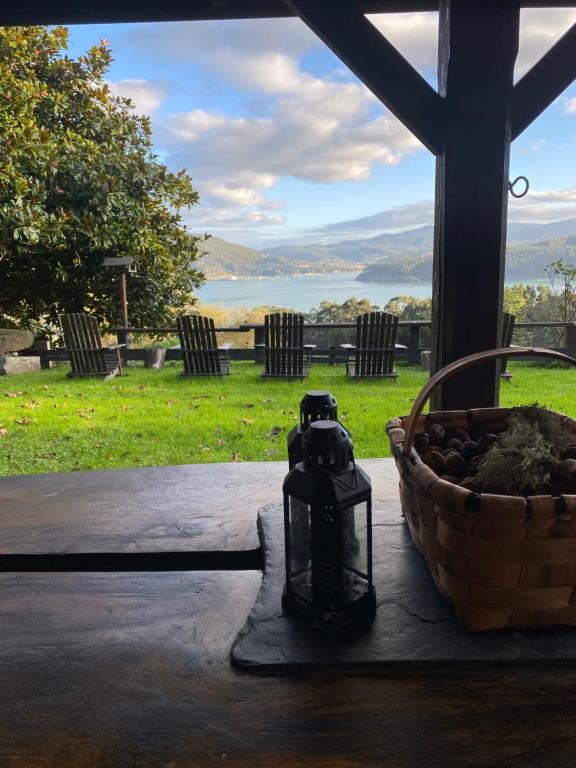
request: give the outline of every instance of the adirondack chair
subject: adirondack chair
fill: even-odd
[[[502,347],[510,347],[514,330],[515,318],[513,314],[505,312],[503,316],[502,335]],[[500,377],[506,381],[510,382],[512,378],[512,374],[506,370],[507,366],[507,358],[502,358],[500,366]]]
[[[309,350],[313,349],[316,345],[303,345],[303,329],[304,317],[299,314],[279,312],[265,315],[264,344],[255,346],[264,348],[265,368],[261,375],[265,378],[295,378],[304,379],[309,374]]]
[[[63,335],[65,347],[68,353],[71,366],[71,370],[66,376],[71,377],[102,377],[106,380],[122,373],[122,362],[120,350],[127,345],[119,344],[108,347],[103,347],[98,326],[97,318],[84,314],[75,313],[71,314],[58,315]]]
[[[231,342],[218,347],[213,319],[199,315],[184,315],[177,318],[177,327],[184,365],[184,369],[181,375],[185,377],[196,376],[216,376],[229,375],[229,351],[232,346]]]
[[[348,352],[346,362],[347,374],[354,378],[387,378],[396,379],[398,375],[393,366],[396,349],[406,349],[406,347],[395,343],[398,322],[398,318],[390,313],[378,312],[370,312],[356,317],[356,345],[346,344],[339,345]]]

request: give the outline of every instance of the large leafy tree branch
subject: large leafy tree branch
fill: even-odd
[[[194,301],[192,291],[204,278],[193,264],[199,253],[200,239],[190,234],[183,225],[182,212],[199,201],[187,172],[171,172],[153,153],[150,120],[134,113],[129,99],[114,97],[104,79],[112,57],[105,41],[75,60],[66,55],[67,33],[66,28],[0,28],[0,321],[45,326],[55,321],[59,312],[88,310],[100,315],[109,324],[120,323],[115,276],[100,268],[103,257],[133,255],[139,264],[139,277],[129,281],[130,316],[133,324],[152,325],[169,322],[174,312]]]

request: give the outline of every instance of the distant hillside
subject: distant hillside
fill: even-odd
[[[567,264],[576,264],[576,235],[566,237],[556,237],[550,240],[536,243],[509,243],[506,256],[506,279],[532,279],[543,278],[545,268],[552,262],[561,259]],[[376,264],[368,265],[356,279],[362,282],[397,282],[420,281],[429,282],[432,278],[432,255],[422,258],[390,259]]]
[[[284,245],[261,251],[234,244],[217,237],[211,237],[201,245],[207,254],[198,261],[199,268],[206,273],[209,279],[230,278],[257,278],[340,271],[358,271],[360,281],[397,282],[401,279],[430,281],[433,240],[433,226],[424,226],[398,233],[384,234],[371,238],[342,241],[330,244]],[[508,278],[533,278],[542,277],[544,267],[552,261],[562,258],[569,263],[576,263],[576,219],[545,224],[509,224],[506,274]]]
[[[198,262],[199,268],[211,279],[240,274],[258,275],[265,267],[266,258],[260,251],[231,243],[217,237],[213,236],[202,243],[201,248],[205,253]]]

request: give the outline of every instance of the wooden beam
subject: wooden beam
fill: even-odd
[[[287,4],[388,108],[434,154],[439,154],[442,147],[442,101],[436,92],[383,35],[368,20],[352,0],[334,3],[327,13],[325,5],[314,0],[284,0]]]
[[[3,3],[0,9],[0,26],[47,24],[73,24],[210,20],[294,17],[294,12],[281,0],[166,0],[160,3],[154,0],[71,0],[32,0],[28,3]],[[412,12],[437,10],[437,0],[362,0],[358,3],[362,12],[370,14],[389,12]]]
[[[514,87],[512,101],[512,138],[514,139],[524,131],[576,78],[576,24],[574,24],[518,82]]]
[[[128,23],[204,20],[243,19],[292,17],[295,13],[285,5],[284,0],[166,0],[160,4],[155,0],[70,0],[32,0],[28,3],[5,3],[0,9],[0,26],[47,24],[69,24]],[[358,6],[362,12],[368,14],[404,12],[429,12],[438,10],[438,0],[358,0]],[[522,7],[576,7],[576,0],[521,0]]]
[[[446,108],[446,135],[444,151],[437,161],[434,264],[433,269],[433,371],[465,355],[500,346],[506,224],[512,89],[514,64],[518,48],[519,6],[498,0],[442,0],[440,15],[439,84]],[[433,399],[432,407],[436,410],[491,406],[498,400],[498,378],[495,364],[483,364],[448,381]]]

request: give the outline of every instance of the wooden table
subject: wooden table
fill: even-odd
[[[231,643],[244,622],[261,584],[258,570],[237,570],[247,561],[258,561],[258,542],[254,525],[258,506],[279,502],[284,463],[185,466],[106,472],[0,478],[0,548],[5,557],[24,557],[32,569],[48,562],[48,572],[0,572],[0,768],[88,768],[106,766],[126,768],[200,768],[210,766],[345,768],[372,766],[574,766],[576,762],[576,672],[538,672],[466,677],[323,675],[283,677],[250,676],[233,670],[227,662]],[[391,460],[361,461],[373,479],[375,498],[397,505],[396,472]],[[185,557],[176,570],[155,570],[154,552]],[[112,570],[121,555],[131,558],[131,570]],[[102,556],[102,570],[95,569],[94,556]],[[57,572],[72,565],[83,571]]]

